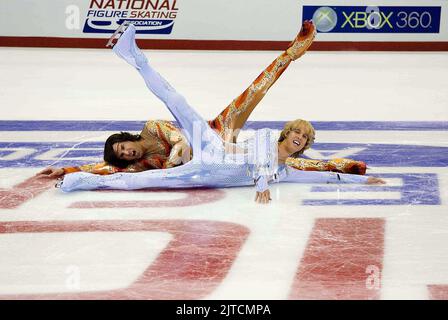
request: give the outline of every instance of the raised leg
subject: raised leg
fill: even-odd
[[[157,72],[150,66],[147,59],[137,46],[135,40],[135,27],[131,24],[117,42],[113,49],[115,53],[137,69],[140,74],[143,78],[147,87],[164,103],[183,129],[186,136],[192,145],[194,155],[196,150],[200,146],[201,150],[205,147],[205,143],[215,145],[222,145],[222,140],[209,126],[207,122],[188,104],[185,98],[181,95]]]
[[[227,142],[236,142],[237,137],[241,128],[243,127],[249,116],[271,87],[288,67],[291,62],[299,58],[304,54],[311,44],[315,36],[315,28],[312,22],[305,21],[300,32],[296,38],[285,51],[270,64],[252,83],[242,94],[232,101],[230,105],[225,108],[214,120],[209,121],[210,126]]]

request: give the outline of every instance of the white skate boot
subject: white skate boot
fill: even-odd
[[[135,38],[136,30],[134,25],[128,22],[124,22],[120,27],[114,34],[109,41],[107,46],[113,46],[113,50],[119,57],[123,59],[137,69],[139,69],[143,64],[147,63],[147,59],[145,55],[141,52],[136,43]],[[113,41],[118,34],[118,40],[114,46]]]

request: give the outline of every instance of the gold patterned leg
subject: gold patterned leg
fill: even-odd
[[[236,142],[237,137],[240,130],[244,125],[251,113],[266,94],[270,88],[287,68],[293,60],[297,59],[304,54],[311,44],[315,36],[315,31],[313,23],[305,22],[302,27],[301,32],[285,51],[270,64],[252,83],[249,87],[228,106],[213,120],[209,122],[210,126],[227,142]]]
[[[255,80],[242,94],[232,101],[230,105],[225,108],[215,119],[211,121],[211,125],[225,141],[231,142],[235,142],[240,129],[243,127],[249,116],[258,104],[263,98],[269,89],[287,68],[292,60],[288,55],[284,52],[271,63]]]
[[[315,27],[311,21],[305,21],[302,26],[302,28],[300,32],[294,41],[292,41],[289,47],[286,52],[291,58],[294,61],[301,57],[308,49],[311,45],[316,35],[316,31]]]

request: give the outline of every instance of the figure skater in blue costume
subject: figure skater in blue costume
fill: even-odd
[[[268,184],[273,182],[296,183],[347,183],[384,184],[383,180],[373,177],[330,172],[302,171],[291,168],[278,162],[278,135],[275,131],[267,129],[258,130],[254,137],[240,143],[233,143],[225,142],[209,125],[165,79],[150,66],[147,59],[137,46],[135,42],[135,28],[131,23],[112,49],[116,54],[138,70],[150,91],[163,101],[182,128],[186,137],[192,146],[193,157],[191,161],[181,166],[167,169],[158,169],[135,173],[116,173],[112,175],[99,175],[83,172],[78,172],[65,175],[59,186],[65,192],[79,190],[112,189],[130,190],[148,188],[184,188],[207,187],[220,188],[225,187],[256,186],[256,202],[265,203],[271,201]]]

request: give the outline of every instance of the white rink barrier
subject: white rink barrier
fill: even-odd
[[[357,0],[276,0],[229,0],[223,1],[187,0],[64,0],[14,1],[8,0],[0,2],[0,46],[87,47],[104,47],[105,41],[122,22],[128,20],[135,24],[144,48],[182,49],[215,49],[274,50],[283,49],[297,33],[303,20],[312,18],[318,30],[318,35],[312,50],[448,50],[447,0],[441,0]]]

